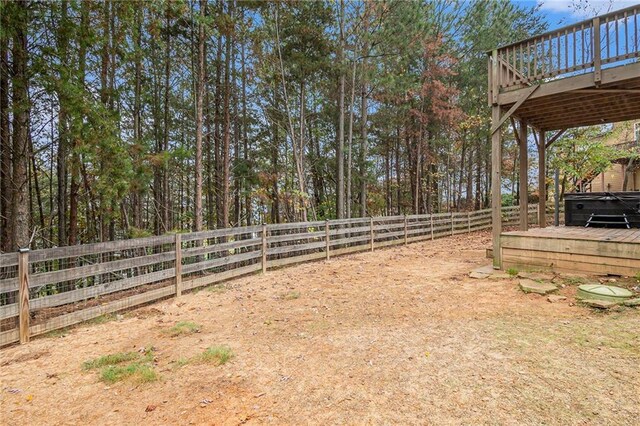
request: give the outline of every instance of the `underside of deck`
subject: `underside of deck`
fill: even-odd
[[[517,108],[513,115],[534,127],[547,130],[563,129],[582,126],[624,121],[638,118],[640,114],[640,63],[630,63],[625,65],[602,70],[601,82],[594,82],[594,72],[564,78],[542,84]],[[513,106],[529,88],[506,91],[498,96],[498,103],[506,110]]]
[[[502,232],[501,237],[501,254],[504,269],[513,268],[524,270],[552,270],[558,272],[587,274],[633,276],[640,272],[640,229],[622,229],[571,227],[560,226],[560,227],[539,228],[522,231]]]

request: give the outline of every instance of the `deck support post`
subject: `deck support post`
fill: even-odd
[[[501,175],[502,149],[501,132],[499,128],[493,132],[492,137],[491,166],[491,195],[492,217],[493,260],[493,266],[497,268],[501,268],[501,253],[500,236],[502,229],[501,204]],[[492,127],[500,121],[500,106],[495,103],[492,107]]]
[[[538,166],[539,204],[538,215],[539,213],[538,224],[540,228],[546,228],[546,153],[545,130],[539,130],[538,145],[539,162]]]
[[[520,160],[519,169],[519,206],[520,210],[519,215],[519,230],[524,231],[528,231],[528,160],[527,127],[527,123],[523,120],[519,120],[518,136],[519,142],[519,156]]]

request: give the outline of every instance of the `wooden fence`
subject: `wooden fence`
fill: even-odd
[[[166,298],[180,296],[182,292],[244,275],[287,265],[351,253],[481,230],[491,227],[491,209],[470,212],[349,219],[241,227],[46,249],[0,254],[0,346],[16,342],[26,343],[31,337],[107,314]],[[518,224],[519,210],[518,206],[503,208],[504,225]],[[537,205],[530,205],[529,209],[530,223],[534,223],[537,217]]]

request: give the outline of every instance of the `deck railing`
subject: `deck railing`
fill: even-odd
[[[497,60],[499,71],[497,75],[498,81],[494,82],[499,89],[518,88],[530,85],[544,79],[568,77],[579,73],[594,72],[594,81],[599,82],[602,68],[621,65],[640,57],[640,4],[593,18],[502,47],[494,51],[490,61]],[[489,87],[495,87],[491,83]]]
[[[480,211],[349,219],[241,227],[46,249],[0,254],[0,346],[19,341],[25,342],[34,336],[104,315],[165,298],[181,295],[182,291],[203,287],[239,276],[316,259],[328,259],[334,256],[481,230],[492,227],[490,208]],[[503,208],[503,224],[516,225],[519,219],[518,206]],[[537,217],[537,205],[530,205],[529,220],[534,224]]]

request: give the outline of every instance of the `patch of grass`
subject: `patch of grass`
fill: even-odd
[[[134,362],[125,366],[115,365],[111,365],[103,369],[102,369],[100,377],[103,382],[110,384],[112,384],[125,379],[131,379],[136,382],[145,383],[156,381],[158,377],[156,372],[150,365],[138,362]]]
[[[180,321],[172,327],[165,332],[171,336],[171,337],[175,337],[186,334],[191,334],[196,333],[200,331],[201,326],[193,322],[187,321]]]
[[[188,358],[182,357],[175,361],[175,367],[182,367],[190,363],[192,361]]]
[[[83,368],[86,370],[100,369],[100,380],[108,384],[112,384],[122,380],[129,379],[139,383],[145,383],[155,381],[158,377],[153,367],[152,363],[154,359],[154,347],[147,347],[141,352],[124,352],[106,355],[83,363]]]
[[[563,280],[563,282],[567,285],[580,285],[585,283],[585,279],[581,277],[575,277],[569,276],[571,277],[565,277]]]
[[[88,324],[103,324],[114,320],[118,317],[114,314],[104,314],[99,316],[92,319],[86,321],[85,323]]]
[[[510,268],[506,270],[506,273],[512,277],[516,277],[518,275],[519,271],[517,269],[513,268]]]
[[[121,353],[111,354],[99,357],[93,360],[83,362],[83,368],[87,370],[99,368],[107,366],[114,366],[121,363],[129,361],[137,360],[140,356],[137,352],[122,352]]]
[[[173,363],[174,368],[179,368],[189,364],[213,364],[217,366],[227,363],[234,355],[231,349],[227,346],[213,346],[208,348],[203,352],[190,358],[182,357],[175,361]]]
[[[43,337],[54,338],[60,338],[65,337],[68,333],[70,328],[66,327],[65,328],[53,330],[44,334]]]
[[[299,298],[300,298],[300,292],[298,291],[291,291],[287,293],[286,293],[281,296],[281,299],[286,300],[295,300]]]
[[[229,361],[234,355],[230,348],[227,346],[213,346],[208,348],[202,353],[193,358],[192,360],[201,363],[206,363],[218,365],[222,365]]]
[[[213,284],[213,285],[206,287],[206,290],[213,293],[223,293],[227,291],[228,289],[227,285],[223,284]]]

